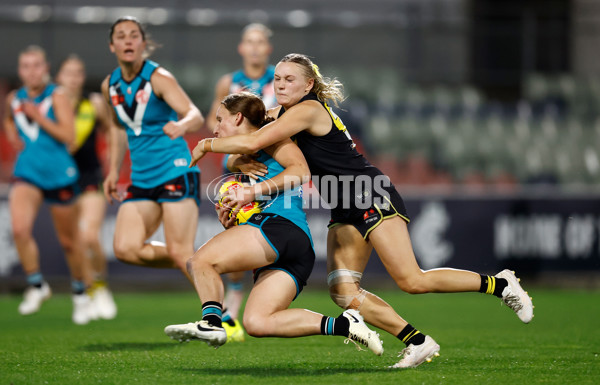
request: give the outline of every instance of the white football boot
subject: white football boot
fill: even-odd
[[[519,279],[515,276],[514,272],[506,269],[495,275],[496,278],[503,278],[507,280],[508,284],[502,293],[502,301],[515,312],[522,322],[529,323],[533,317],[533,308],[532,299],[519,283]]]
[[[30,286],[25,290],[24,295],[23,301],[19,305],[18,310],[21,315],[28,315],[38,312],[43,302],[51,297],[51,290],[49,286],[45,281],[40,288],[34,286]]]
[[[90,296],[86,293],[72,295],[73,307],[72,320],[75,324],[80,325],[84,325],[88,323],[92,318],[92,313],[93,309],[90,308],[93,306]]]
[[[402,357],[401,360],[389,368],[413,368],[418,366],[424,362],[431,362],[433,358],[439,356],[440,346],[430,337],[426,335],[425,340],[422,344],[418,345],[411,344],[401,351],[398,357]]]
[[[223,327],[216,327],[208,323],[208,321],[202,320],[196,322],[184,324],[170,325],[164,328],[164,332],[172,339],[182,342],[186,342],[192,340],[198,340],[206,342],[210,346],[217,348],[221,346],[227,342],[227,333]]]
[[[345,342],[346,344],[350,341],[361,344],[370,349],[375,354],[379,356],[382,355],[384,350],[382,346],[382,342],[379,337],[379,334],[371,330],[364,322],[363,318],[357,310],[350,309],[343,312],[342,315],[349,320],[350,325],[349,330],[349,335]]]
[[[100,318],[107,320],[114,319],[117,314],[117,307],[114,301],[111,291],[107,287],[103,286],[95,289],[93,293],[92,301],[98,316]]]

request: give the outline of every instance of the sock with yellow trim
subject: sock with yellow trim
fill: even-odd
[[[491,276],[484,275],[480,275],[481,277],[481,284],[479,292],[493,295],[499,298],[502,298],[502,293],[504,289],[508,284],[507,280],[503,278],[499,278]]]
[[[425,339],[425,335],[408,323],[403,330],[396,337],[406,344],[406,346],[411,345],[409,344],[418,345],[424,343]]]

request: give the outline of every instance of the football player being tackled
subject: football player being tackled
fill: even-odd
[[[215,236],[200,248],[188,262],[188,269],[202,303],[202,321],[167,326],[164,333],[179,341],[200,340],[216,348],[227,342],[227,335],[222,323],[224,288],[221,274],[230,272],[254,270],[254,284],[247,301],[243,317],[243,324],[248,334],[257,337],[296,337],[314,335],[337,335],[364,346],[379,356],[383,353],[382,343],[377,333],[367,327],[358,311],[347,310],[337,317],[330,317],[304,309],[288,308],[303,288],[313,268],[315,256],[312,241],[305,214],[302,209],[301,184],[309,180],[309,169],[301,152],[290,139],[285,139],[259,151],[257,160],[267,166],[268,172],[255,185],[229,189],[229,195],[216,205],[220,220],[227,230]],[[226,96],[217,112],[216,138],[253,132],[272,120],[266,113],[263,102],[252,94],[244,92]],[[239,208],[259,199],[266,201],[261,212],[253,215],[243,224],[235,225]]]

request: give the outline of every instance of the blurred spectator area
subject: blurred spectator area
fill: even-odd
[[[371,106],[366,114],[362,138],[376,163],[397,182],[407,184],[443,184],[447,183],[492,184],[502,186],[517,184],[573,184],[596,185],[600,183],[600,77],[578,77],[568,74],[547,75],[530,74],[523,77],[523,97],[513,102],[502,102],[487,98],[475,87],[464,84],[447,86],[442,84],[425,87],[396,80],[381,84],[378,88],[378,101]]]
[[[338,78],[344,85],[348,99],[336,110],[363,152],[397,184],[424,186],[450,186],[459,185],[513,187],[528,184],[600,186],[600,63],[596,54],[600,41],[600,0],[575,0],[334,0],[223,2],[214,0],[165,3],[157,0],[131,1],[105,0],[87,1],[85,6],[71,0],[26,1],[22,3],[0,0],[0,34],[4,53],[0,61],[0,101],[4,107],[6,92],[19,86],[16,76],[16,56],[27,44],[39,44],[48,50],[53,74],[59,61],[74,51],[88,63],[88,91],[97,91],[102,80],[117,65],[107,46],[107,30],[114,19],[125,14],[135,15],[146,24],[153,39],[162,45],[151,57],[172,72],[202,112],[207,114],[218,77],[241,67],[236,48],[242,27],[253,20],[266,23],[274,30],[272,62],[293,51],[312,56],[324,75]],[[9,180],[14,154],[0,129],[0,182]],[[203,183],[220,174],[221,156],[212,155],[202,160]],[[209,132],[203,131],[187,137],[191,147]]]
[[[485,97],[476,87],[466,84],[421,86],[404,82],[390,70],[380,84],[370,84],[370,93],[360,98],[353,97],[356,86],[351,75],[338,70],[337,77],[345,83],[349,97],[337,111],[361,149],[373,163],[389,175],[395,183],[421,185],[444,185],[457,183],[498,185],[506,187],[518,184],[573,184],[596,185],[600,182],[600,77],[578,78],[568,74],[556,75],[529,74],[523,78],[523,98],[514,102],[500,102]],[[0,137],[0,168],[3,181],[7,181],[11,173],[14,153],[2,131]],[[203,180],[212,180],[220,171],[221,157],[214,155],[200,163],[205,174]],[[187,136],[190,147],[209,133],[201,132]],[[99,151],[104,153],[106,142],[99,140]],[[7,91],[5,86],[0,88],[2,100]],[[126,171],[121,180],[126,181]]]

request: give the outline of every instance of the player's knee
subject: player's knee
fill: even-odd
[[[137,258],[137,249],[131,243],[126,241],[125,239],[115,238],[113,244],[114,254],[117,259],[124,262],[130,261]]]
[[[258,314],[251,312],[245,311],[243,318],[243,325],[246,331],[250,336],[259,338],[269,336],[268,329],[268,323],[264,317]]]
[[[183,249],[180,245],[175,245],[167,244],[166,246],[168,255],[175,260],[179,260],[186,261],[190,254],[189,250],[186,254]]]
[[[193,256],[186,261],[186,271],[187,271],[189,275],[193,277],[194,268],[193,265]]]
[[[217,271],[217,273],[221,274],[221,272],[216,264],[212,261],[211,256],[207,253],[200,249],[194,255],[188,259],[186,264],[188,268],[188,272],[195,271],[201,271],[207,269],[213,269]]]
[[[421,294],[429,292],[424,284],[424,280],[422,279],[422,275],[418,274],[407,276],[395,280],[399,288],[403,291],[410,294]]]
[[[337,305],[344,309],[359,309],[364,301],[367,294],[365,290],[360,287],[360,281],[362,277],[362,273],[344,269],[337,269],[328,274],[328,282],[330,297]]]
[[[87,249],[94,248],[98,246],[100,246],[100,242],[98,234],[97,232],[86,230],[88,231],[81,231],[80,234],[83,246]]]
[[[186,266],[186,262],[193,253],[193,251],[188,247],[183,247],[182,245],[176,244],[171,245],[167,243],[167,251],[168,255],[172,258],[174,262],[182,267]]]
[[[365,299],[368,292],[357,285],[356,287],[350,290],[346,289],[340,291],[338,287],[330,287],[329,291],[331,299],[340,307],[344,309],[352,309],[359,310],[363,303]]]
[[[66,235],[58,235],[58,241],[65,253],[69,253],[73,251],[75,247],[75,240],[72,236]]]
[[[30,228],[19,223],[15,221],[13,221],[12,225],[11,223],[13,237],[16,242],[28,240],[32,238],[32,233],[31,228]]]

